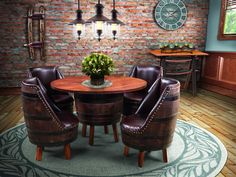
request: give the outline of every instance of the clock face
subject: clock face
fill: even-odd
[[[185,4],[180,0],[160,0],[155,8],[154,13],[154,17],[158,25],[164,29],[169,30],[175,30],[181,27],[185,22],[187,18],[187,10]]]

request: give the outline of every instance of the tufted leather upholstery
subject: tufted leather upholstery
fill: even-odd
[[[51,146],[64,145],[68,147],[69,143],[75,140],[77,136],[78,132],[78,118],[73,114],[69,112],[63,111],[58,107],[54,103],[48,96],[46,89],[43,85],[38,78],[34,77],[22,81],[21,87],[23,108],[24,116],[30,142],[37,145],[37,149],[36,158],[37,160],[41,160],[42,148],[45,146]],[[65,157],[69,159],[69,155]],[[68,153],[68,149],[66,147],[67,151]]]
[[[162,67],[158,66],[134,66],[131,71],[129,75],[130,77],[134,77],[142,79],[146,81],[147,81],[147,87],[144,89],[140,91],[133,92],[127,93],[124,94],[124,103],[123,114],[126,115],[130,115],[134,113],[137,109],[142,100],[146,95],[153,84],[158,78],[162,77],[163,73]]]
[[[139,150],[143,155],[143,151],[162,150],[166,153],[166,148],[171,144],[176,124],[176,118],[178,111],[179,103],[180,85],[179,81],[174,79],[158,78],[154,83],[152,87],[149,92],[143,100],[137,110],[134,114],[122,117],[121,127],[122,139],[123,142],[126,146],[126,152],[128,147],[131,147]],[[164,161],[167,161],[167,154],[163,154],[163,157]],[[142,166],[142,162],[139,161],[139,166]]]
[[[68,93],[54,90],[50,87],[50,83],[54,80],[63,78],[63,75],[59,72],[58,67],[52,66],[42,66],[44,67],[39,67],[29,68],[28,71],[28,76],[29,78],[36,77],[39,79],[44,86],[45,88],[45,90],[48,95],[58,107],[64,110],[69,110],[67,111],[73,112],[73,98]]]

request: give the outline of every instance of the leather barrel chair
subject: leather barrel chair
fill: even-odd
[[[29,68],[28,71],[28,76],[29,78],[36,77],[39,79],[46,89],[48,95],[58,107],[64,110],[70,111],[72,114],[73,110],[73,106],[74,100],[72,96],[68,93],[54,90],[50,87],[50,83],[55,80],[58,79],[62,79],[63,77],[63,75],[59,72],[58,67],[54,66],[45,66],[41,67],[37,67]]]
[[[130,77],[134,77],[142,79],[146,81],[147,81],[147,85],[145,89],[139,91],[126,93],[124,95],[124,100],[123,115],[130,115],[134,113],[136,113],[135,112],[143,99],[147,94],[149,90],[155,81],[163,76],[163,71],[162,67],[158,66],[134,66],[131,71],[129,75]]]
[[[128,155],[129,147],[131,147],[139,150],[138,166],[142,167],[144,163],[144,151],[162,150],[163,154],[163,161],[167,163],[167,147],[171,145],[176,124],[176,118],[178,111],[179,106],[180,88],[180,84],[178,80],[172,79],[157,79],[150,91],[147,95],[143,100],[136,112],[132,115],[122,117],[121,126],[122,141],[125,145],[124,151],[124,155],[127,156]]]
[[[34,77],[35,78],[30,78],[26,80],[22,81],[21,87],[22,95],[23,111],[29,139],[31,143],[37,145],[36,152],[36,160],[42,160],[42,151],[45,146],[55,146],[64,145],[64,151],[66,159],[70,159],[71,153],[70,146],[70,142],[74,141],[77,137],[78,131],[78,118],[73,114],[67,111],[63,111],[55,105],[46,93],[46,90],[38,78]]]

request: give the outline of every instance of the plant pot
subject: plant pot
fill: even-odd
[[[104,76],[91,75],[90,77],[90,81],[91,85],[100,85],[104,84]]]

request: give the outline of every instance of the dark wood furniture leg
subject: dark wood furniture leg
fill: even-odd
[[[193,56],[192,61],[192,95],[195,96],[196,96],[196,64],[195,60],[197,56]]]
[[[85,137],[86,137],[87,125],[83,123],[82,126],[82,136]]]
[[[163,68],[163,76],[165,76],[166,70],[166,61],[165,63],[166,57],[161,57],[160,60],[161,58],[160,62],[160,66],[164,67]]]
[[[105,125],[104,128],[104,133],[107,134],[109,133],[109,130],[107,125]]]
[[[167,151],[167,149],[163,149],[162,152],[163,156],[163,160],[166,164],[168,162]]]
[[[124,156],[126,156],[127,157],[129,153],[129,147],[127,146],[124,147],[124,153],[123,151]]]
[[[144,163],[144,151],[141,151],[140,149],[138,156],[138,165],[139,167],[143,167]]]
[[[94,125],[90,125],[90,129],[89,140],[89,144],[92,145],[94,144]]]
[[[38,145],[36,148],[36,159],[37,161],[41,161],[42,159],[42,153],[43,147]]]
[[[112,124],[113,132],[115,142],[118,142],[119,140],[118,132],[116,124]]]
[[[65,158],[66,160],[70,160],[71,158],[71,149],[70,144],[65,144],[64,149]]]

